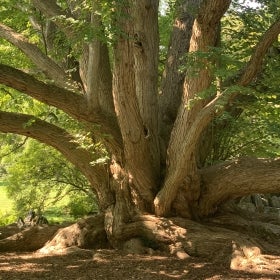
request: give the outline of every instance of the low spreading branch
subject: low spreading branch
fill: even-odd
[[[266,159],[243,158],[223,163],[206,168],[201,171],[202,180],[203,184],[203,188],[199,202],[200,215],[204,215],[214,213],[220,204],[229,200],[247,195],[259,193],[280,193],[280,159]]]
[[[85,97],[69,90],[58,87],[54,85],[47,84],[38,80],[32,76],[19,70],[6,65],[0,64],[0,83],[13,88],[30,96],[44,103],[55,107],[65,112],[77,120],[93,124],[96,124],[100,125],[100,133],[113,136],[107,139],[108,145],[113,147],[114,146],[116,150],[122,146],[120,134],[116,120],[112,116],[108,116],[102,112],[89,110],[86,99]]]
[[[107,172],[106,167],[99,165],[92,166],[93,154],[79,146],[75,138],[65,130],[47,122],[30,115],[14,113],[2,112],[0,110],[0,131],[7,133],[14,133],[24,135],[28,137],[31,137],[41,142],[53,147],[59,151],[86,176],[97,196],[101,201],[99,199],[102,208],[107,206],[102,205],[102,201],[111,201],[111,199],[106,196],[111,196],[108,189],[106,191],[107,182],[106,184]]]

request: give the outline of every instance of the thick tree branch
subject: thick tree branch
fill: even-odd
[[[159,108],[160,112],[159,116],[160,128],[160,134],[162,138],[164,146],[164,150],[166,149],[169,139],[171,130],[176,117],[181,100],[183,91],[183,85],[186,72],[181,70],[182,66],[186,64],[186,53],[188,52],[190,45],[190,39],[192,34],[191,30],[198,8],[202,1],[192,0],[184,0],[186,1],[177,0],[177,15],[174,22],[164,71],[162,76],[161,89],[159,97]],[[165,160],[165,155],[163,155],[163,160]]]
[[[280,193],[280,159],[264,159],[243,158],[239,159],[212,166],[201,170],[201,172],[203,187],[199,202],[200,215],[206,215],[214,213],[219,205],[227,200],[244,196],[251,194],[261,193],[265,194],[270,193]]]
[[[154,172],[154,167],[150,152],[150,147],[149,134],[145,127],[142,119],[137,97],[136,90],[134,55],[134,43],[132,39],[134,36],[134,26],[132,17],[129,16],[131,13],[132,0],[129,6],[120,3],[118,13],[126,16],[118,17],[115,24],[117,28],[123,32],[119,37],[114,47],[114,63],[113,88],[113,94],[116,113],[118,118],[124,144],[124,153],[127,160],[126,169],[142,197],[150,207],[153,200],[155,190],[158,184],[157,172]]]
[[[227,94],[225,90],[223,93],[218,95],[207,106],[207,100],[194,102],[196,103],[189,111],[186,107],[186,103],[182,103],[182,108],[179,112],[171,138],[169,149],[169,166],[170,172],[167,176],[164,187],[158,195],[155,200],[156,205],[161,205],[161,202],[166,201],[170,202],[170,198],[176,195],[177,191],[173,186],[181,186],[187,175],[193,173],[193,166],[190,166],[188,163],[192,162],[192,156],[195,152],[197,142],[203,129],[210,123],[214,116],[222,113],[225,109],[223,105],[230,99],[236,96],[236,94]],[[245,86],[249,84],[255,76],[261,66],[263,58],[271,45],[279,33],[279,21],[271,26],[257,45],[254,53],[252,57],[240,78],[239,84]],[[211,19],[210,13],[206,13],[205,10],[201,14],[205,17],[198,17],[197,21],[199,29],[193,30],[194,50],[204,50],[205,44],[207,37],[211,33],[209,30],[209,26],[213,28],[213,23]],[[199,77],[191,78],[186,83],[187,88],[185,97],[188,99],[193,97],[198,93],[209,86],[210,80],[206,81],[207,74],[203,68],[200,72]],[[168,203],[164,202],[162,207],[158,207],[158,213],[168,212],[169,208]],[[198,183],[196,192],[193,188],[192,193],[193,199],[198,199],[200,186]],[[189,177],[187,186],[194,186],[196,179]],[[178,164],[185,167],[179,170],[175,175],[173,171]],[[196,143],[192,146],[189,145],[189,141],[185,139],[192,139]],[[204,115],[200,123],[196,123],[202,115]],[[176,152],[177,147],[181,147],[180,153]],[[197,132],[191,136],[193,128]],[[208,6],[205,1],[206,6],[201,6],[204,8]],[[204,32],[210,33],[208,35]],[[196,139],[191,138],[196,137]]]
[[[212,115],[201,118],[202,123],[195,127],[194,122],[197,123],[197,116],[205,113],[199,113],[207,104],[210,101],[203,99],[194,101],[195,96],[209,87],[211,83],[212,79],[211,73],[208,67],[201,67],[196,75],[186,76],[183,93],[183,97],[171,135],[167,155],[167,173],[164,185],[154,200],[155,207],[157,215],[165,215],[169,212],[171,205],[175,198],[180,187],[185,186],[186,190],[193,186],[192,190],[189,194],[189,200],[195,200],[199,195],[199,185],[195,176],[196,172],[196,166],[194,156],[197,142],[201,132],[200,125],[202,128],[206,127],[206,121]],[[204,52],[209,50],[209,47],[214,46],[216,43],[219,30],[220,19],[229,7],[231,1],[218,0],[214,1],[204,1],[201,6],[197,17],[194,22],[192,32],[189,51],[194,52],[200,51]],[[193,105],[189,108],[188,103],[193,101]],[[201,62],[207,65],[209,61],[205,60]],[[195,131],[192,136],[190,131]],[[211,103],[211,109],[214,103]],[[212,110],[208,111],[212,114]]]
[[[258,73],[262,71],[263,66],[264,58],[270,47],[272,46],[273,42],[277,40],[277,36],[280,32],[280,21],[278,20],[271,25],[263,35],[260,40],[256,45],[253,51],[251,58],[247,63],[244,68],[240,70],[238,74],[222,83],[224,88],[237,84],[243,86],[247,86],[258,77]],[[233,118],[237,119],[244,110],[239,107],[234,104],[241,103],[246,106],[246,104],[251,103],[256,99],[254,95],[249,96],[238,92],[234,92],[225,96],[223,104],[226,106],[220,106],[219,110],[221,115],[223,110],[230,114]],[[219,140],[210,136],[212,135],[216,135],[215,131],[226,129],[230,121],[228,119],[224,119],[219,125],[210,125],[212,126],[209,132],[211,135],[206,133],[205,138],[205,142],[203,143],[204,151],[202,157],[203,159],[202,161],[203,163],[209,153],[210,148],[216,146],[220,146]],[[210,142],[209,139],[213,139]],[[213,133],[213,129],[215,130]]]
[[[117,150],[122,146],[120,133],[118,127],[116,120],[99,111],[93,111],[89,110],[85,97],[68,90],[53,85],[49,85],[38,80],[32,76],[21,71],[6,65],[0,64],[0,83],[13,88],[30,96],[46,104],[54,106],[62,110],[74,118],[81,121],[94,124],[100,125],[100,132],[112,136],[106,138],[108,143]]]
[[[45,1],[35,0],[31,0],[33,6],[37,9],[46,17],[49,22],[48,25],[46,25],[46,34],[43,34],[43,39],[45,35],[46,42],[44,43],[49,46],[51,50],[54,48],[53,44],[54,34],[47,33],[49,31],[54,31],[50,29],[58,28],[65,34],[68,39],[72,40],[80,36],[79,29],[75,28],[72,24],[68,24],[67,19],[73,19],[73,15],[69,9],[64,10],[58,5],[56,0]],[[79,71],[79,62],[71,55],[68,59],[67,68],[71,68],[71,77],[84,90],[85,85],[81,79]]]
[[[134,50],[134,68],[135,78],[136,94],[146,136],[149,140],[149,155],[152,155],[151,160],[155,177],[160,177],[160,155],[158,131],[158,52],[159,41],[158,26],[158,9],[159,1],[144,0],[140,1],[134,0],[132,3],[132,14],[134,26]]]
[[[79,149],[79,147],[74,138],[63,129],[56,126],[31,115],[7,112],[0,111],[0,131],[8,133],[14,133],[24,135],[28,137],[31,137],[40,141],[55,148],[65,155],[75,166],[80,167],[79,161],[81,157],[85,158],[88,165],[90,165],[90,163],[93,159],[90,153],[84,150]]]
[[[106,44],[95,37],[91,42],[84,46],[80,61],[80,74],[88,99],[89,106],[93,109],[101,109],[110,115],[114,115],[114,110],[112,92],[112,75],[110,65],[108,48]],[[57,5],[55,0],[46,1],[38,0],[32,0],[33,5],[43,13],[47,17],[51,19],[65,34],[69,39],[77,37],[78,31],[71,26],[56,18],[57,17],[62,15],[68,18],[72,16],[71,14],[64,11],[61,7]],[[89,14],[88,25],[94,30],[104,33],[100,15],[96,11],[96,4],[93,3],[93,10],[91,14]],[[73,0],[70,4],[74,5]]]
[[[89,116],[89,110],[86,110],[87,106],[86,101],[83,96],[77,94],[71,91],[58,87],[54,85],[50,85],[38,80],[32,76],[22,71],[6,65],[0,64],[0,83],[10,87],[26,94],[42,102],[56,107],[64,111],[73,117],[79,120],[86,120],[93,121]]]
[[[88,100],[89,106],[94,109],[100,108],[109,114],[115,115],[113,99],[112,92],[112,75],[110,63],[108,47],[106,43],[102,42],[97,36],[83,48],[86,50],[83,55],[84,57],[80,62],[81,68],[80,72],[84,78],[84,83]],[[104,28],[102,23],[101,16],[97,12],[97,4],[94,4],[89,25],[91,26],[92,30],[97,30],[102,33],[105,39]]]
[[[47,56],[35,45],[31,43],[22,35],[16,32],[11,28],[4,25],[0,23],[0,36],[8,41],[17,47],[24,52],[41,71],[46,74],[48,78],[52,79],[55,83],[61,87],[66,88],[74,89],[75,88],[70,80],[67,76],[63,69]]]
[[[47,122],[30,115],[4,112],[0,111],[0,131],[7,133],[14,133],[24,135],[28,137],[31,137],[41,142],[53,147],[59,151],[73,164],[84,174],[91,184],[93,189],[101,201],[101,207],[103,208],[109,206],[103,204],[102,201],[112,201],[111,195],[108,189],[104,188],[108,183],[105,182],[107,177],[106,167],[99,165],[92,166],[91,162],[94,160],[92,153],[89,152],[78,145],[76,139],[65,130]]]

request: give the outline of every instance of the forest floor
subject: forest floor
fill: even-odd
[[[30,252],[4,252],[0,247],[0,280],[25,280],[38,279],[61,280],[65,279],[70,280],[92,280],[96,279],[109,280],[124,280],[128,279],[159,280],[167,279],[210,280],[253,279],[261,279],[265,280],[276,279],[280,279],[280,258],[278,253],[275,255],[257,255],[246,262],[241,258],[235,265],[235,270],[230,268],[233,264],[232,257],[226,257],[211,259],[211,252],[209,252],[209,258],[205,259],[196,257],[189,257],[182,259],[165,254],[161,252],[153,251],[146,255],[133,254],[122,251],[105,249],[91,250],[81,249],[75,246],[62,249],[55,254],[38,251]],[[0,240],[13,235],[19,231],[15,224],[12,226],[0,227]]]
[[[212,263],[203,259],[190,257],[190,258],[183,260],[173,257],[161,255],[134,255],[114,250],[85,250],[72,248],[63,254],[55,255],[46,255],[35,253],[0,253],[0,280],[7,280],[11,279],[16,280],[47,279],[51,280],[60,279],[74,279],[78,280],[97,279],[107,280],[128,279],[142,279],[146,280],[169,279],[223,280],[232,279],[280,279],[280,271],[268,270],[263,272],[251,270],[252,271],[235,271],[231,269],[223,263]]]

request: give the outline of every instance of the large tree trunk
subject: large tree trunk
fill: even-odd
[[[138,199],[142,201],[137,204],[144,206],[141,210],[153,211],[153,203],[154,195],[159,186],[160,160],[158,135],[157,130],[157,76],[154,72],[157,67],[157,45],[158,39],[157,28],[153,29],[149,28],[148,21],[142,27],[138,18],[134,16],[135,10],[149,18],[154,19],[158,4],[155,0],[152,5],[150,1],[144,1],[143,5],[138,1],[129,1],[129,6],[120,3],[123,16],[116,19],[116,25],[123,32],[114,47],[114,66],[113,92],[116,111],[124,144],[124,162],[120,161],[127,174],[127,179],[131,187],[137,195]],[[133,20],[139,24],[132,25]],[[146,31],[144,35],[142,33],[142,28]]]

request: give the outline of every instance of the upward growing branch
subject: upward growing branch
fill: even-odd
[[[100,40],[100,35],[105,37],[104,28],[102,24],[101,17],[98,13],[96,1],[92,1],[93,5],[93,9],[90,14],[89,12],[87,24],[93,34],[97,33],[99,36],[95,35],[89,43],[84,43],[82,48],[83,50],[81,57],[79,60],[79,70],[82,81],[88,100],[89,106],[93,109],[100,109],[113,116],[114,112],[112,93],[112,75],[110,67],[109,54],[108,48],[106,44]],[[65,11],[59,6],[57,4],[55,0],[46,1],[38,0],[32,0],[33,5],[41,11],[46,17],[51,19],[64,33],[69,39],[74,39],[78,36],[80,36],[79,29],[76,29],[57,17],[64,16],[66,20],[75,16],[69,12],[71,11]],[[69,5],[71,5],[73,10],[78,10],[79,6],[83,4],[73,0]]]
[[[140,84],[136,85],[134,54],[137,41],[133,42],[134,34],[134,22],[131,16],[131,11],[132,1],[130,1],[130,6],[120,4],[118,12],[124,16],[117,18],[116,25],[122,32],[117,41],[114,48],[114,68],[113,89],[115,108],[119,122],[124,143],[124,152],[127,160],[126,169],[130,175],[131,180],[138,190],[146,204],[150,207],[153,200],[155,189],[158,183],[158,173],[153,162],[152,156],[150,152],[150,139],[152,131],[149,131],[148,123],[146,127],[141,115],[142,111],[139,106],[137,90],[141,91],[141,97],[145,94],[154,94],[154,88],[151,88],[152,92],[142,92],[144,88],[141,88]],[[135,8],[145,9],[145,5],[143,5],[138,0]],[[153,59],[150,53],[147,53],[146,61]],[[140,69],[136,70],[138,74]],[[149,5],[147,8],[150,9]]]
[[[149,151],[150,159],[155,177],[159,178],[160,170],[160,166],[158,130],[158,59],[158,47],[159,43],[158,24],[158,1],[143,0],[141,1],[133,1],[132,7],[133,13],[134,31],[134,65],[136,94],[145,132],[145,136],[149,141]]]
[[[191,29],[193,25],[196,14],[202,1],[192,0],[187,0],[183,1],[179,0],[177,4],[177,12],[173,27],[172,33],[169,45],[165,67],[162,78],[161,89],[159,97],[159,108],[160,112],[159,116],[160,128],[160,133],[164,146],[164,153],[167,146],[172,128],[177,115],[178,109],[180,105],[183,91],[183,84],[186,73],[181,68],[186,62],[186,54],[189,50],[190,44],[190,39],[192,34]],[[162,155],[162,160],[165,160],[165,154]]]
[[[199,184],[193,175],[196,174],[196,166],[194,158],[196,141],[200,138],[200,129],[193,124],[201,109],[207,104],[206,100],[197,100],[192,107],[188,109],[188,102],[194,99],[196,95],[210,86],[212,79],[210,71],[207,65],[208,61],[204,60],[205,67],[201,68],[195,76],[186,76],[182,100],[170,139],[168,150],[167,167],[167,173],[164,185],[154,200],[157,215],[167,215],[176,196],[179,188],[183,186],[188,189],[192,186],[193,188],[191,192],[192,197],[189,197],[190,200],[195,200],[199,195]],[[189,51],[191,52],[204,51],[208,51],[209,47],[214,46],[216,42],[220,20],[223,15],[228,8],[231,1],[218,0],[216,1],[204,1],[201,6],[193,25]],[[205,117],[200,120],[206,122]],[[193,136],[189,131],[194,131]],[[205,126],[202,122],[200,125]]]
[[[176,188],[173,187],[184,180],[184,176],[188,175],[188,162],[190,161],[191,153],[195,152],[195,146],[203,129],[211,122],[214,117],[222,113],[224,109],[223,105],[217,107],[218,104],[227,104],[227,101],[234,98],[238,93],[227,94],[225,92],[218,95],[211,101],[195,113],[196,117],[191,122],[189,126],[186,126],[190,121],[189,117],[185,119],[181,116],[181,120],[185,120],[185,127],[189,127],[185,134],[180,135],[177,131],[176,137],[184,135],[184,141],[183,145],[178,145],[178,141],[176,145],[170,147],[174,149],[170,154],[172,156],[177,159],[177,163],[181,162],[180,166],[184,166],[184,167],[167,177],[165,186],[155,200],[156,204],[160,205],[160,201],[164,200],[170,202],[169,198],[176,196]],[[275,40],[280,32],[280,22],[278,21],[271,25],[271,26],[265,33],[259,42],[256,46],[251,58],[244,69],[237,83],[243,86],[247,86],[254,78],[260,69],[265,55],[268,49]],[[163,213],[168,210],[171,204],[163,203],[166,208],[159,209],[159,213]],[[185,152],[179,154],[175,151],[179,146],[184,148],[185,146]],[[174,165],[175,161],[171,160],[170,166]],[[189,186],[193,183],[188,180]],[[199,196],[203,196],[203,194],[199,194]],[[184,124],[181,123],[182,127]],[[202,198],[205,203],[204,198]]]
[[[52,79],[59,87],[66,88],[75,89],[75,88],[70,80],[67,76],[63,69],[47,56],[35,45],[31,43],[22,35],[16,32],[12,29],[0,23],[0,36],[8,41],[23,51],[27,56],[42,72],[46,74],[48,78]]]

